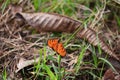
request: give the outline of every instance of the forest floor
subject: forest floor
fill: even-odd
[[[0,0],[0,47],[0,80],[120,80],[120,23],[120,1],[114,0],[56,0],[4,0]],[[93,33],[89,33],[89,30],[80,37],[76,37],[76,31],[74,31],[77,24],[81,27],[88,28],[88,26]],[[96,43],[94,39],[99,39],[98,35],[100,35],[101,41],[106,42],[101,47],[99,44],[99,40]],[[37,20],[42,21],[40,26],[43,26],[42,31],[37,25]],[[50,44],[55,43],[51,41],[56,39],[60,40],[50,48]],[[93,36],[86,38],[85,36],[90,34],[96,35],[97,37]],[[55,26],[58,25],[60,26],[54,29],[54,25],[51,29],[49,26],[54,24]],[[58,23],[53,20],[59,18],[61,22]],[[118,56],[115,59],[112,55]],[[42,13],[43,14],[36,15],[36,13]],[[68,21],[72,22],[69,25],[67,22]],[[44,28],[45,24],[48,26]],[[63,25],[68,25],[68,29],[67,27]],[[60,43],[62,46],[58,47]],[[61,30],[59,27],[62,25]],[[50,17],[45,17],[50,15]],[[98,45],[96,47],[95,43]],[[113,52],[111,55],[111,50]],[[52,42],[49,44],[48,42]],[[65,54],[65,56],[61,56]],[[17,11],[19,14],[18,16]],[[67,21],[65,22],[61,21]]]

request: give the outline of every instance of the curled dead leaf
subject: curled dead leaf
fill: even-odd
[[[77,37],[80,38],[84,38],[85,39],[90,43],[95,46],[99,45],[101,49],[109,55],[116,59],[116,60],[120,61],[118,57],[117,58],[117,54],[116,56],[115,54],[109,46],[101,39],[100,35],[96,35],[98,34],[93,30],[90,28],[83,28],[85,29],[81,30],[77,33]]]
[[[26,13],[18,12],[20,13],[16,13],[16,16],[21,18],[25,20],[28,24],[36,28],[37,28],[38,31],[43,32],[73,32],[82,24],[80,22],[71,18],[61,15],[56,14],[44,13]]]

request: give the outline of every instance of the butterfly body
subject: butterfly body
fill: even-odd
[[[59,43],[59,39],[49,39],[48,42],[48,46],[58,53],[60,55],[63,57],[66,55],[66,49],[65,51],[64,47],[62,43]]]

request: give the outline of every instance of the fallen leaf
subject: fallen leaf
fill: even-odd
[[[115,76],[112,70],[113,69],[108,69],[105,73],[103,79],[104,80],[115,80],[114,76],[115,78]]]
[[[85,29],[81,30],[77,33],[77,37],[79,38],[83,38],[87,40],[88,42],[95,46],[98,46],[99,45],[101,49],[109,55],[114,58],[120,62],[120,60],[110,47],[103,41],[100,35],[95,32],[95,31],[88,27],[89,28],[83,28]]]
[[[20,58],[19,63],[18,61],[17,68],[19,68],[15,71],[16,73],[22,69],[28,66],[33,65],[33,64],[38,62],[39,60],[39,58],[34,59],[30,60],[25,60],[24,58]]]
[[[43,13],[26,13],[20,12],[15,14],[17,15],[15,16],[22,18],[24,20],[30,25],[36,28],[38,28],[36,29],[40,32],[74,32],[81,24],[80,22],[71,18],[61,15],[57,14]]]

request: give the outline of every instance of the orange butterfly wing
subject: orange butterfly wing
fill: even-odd
[[[48,43],[48,46],[58,53],[60,55],[63,57],[66,55],[66,51],[63,46],[62,43],[58,43],[59,41],[59,39],[49,39],[47,43]]]
[[[57,52],[58,46],[58,44],[57,44],[53,46],[53,50]]]
[[[66,55],[66,51],[63,46],[62,43],[58,43],[57,49],[57,53],[63,57]]]
[[[47,45],[51,48],[54,48],[54,45],[57,45],[59,40],[60,39],[49,39],[47,43],[49,44]]]

